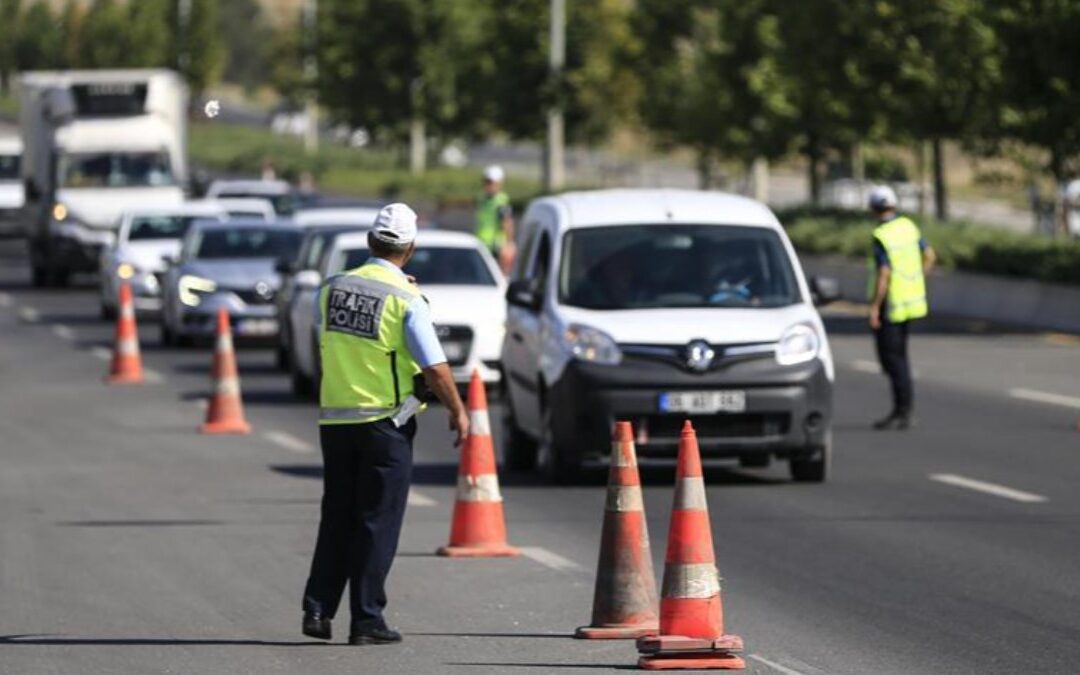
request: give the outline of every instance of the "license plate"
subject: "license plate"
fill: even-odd
[[[237,334],[253,336],[274,334],[278,329],[278,321],[275,319],[247,319],[238,322],[236,328]]]
[[[442,345],[445,355],[449,361],[457,361],[464,360],[467,356],[466,347],[464,344],[456,342],[443,342]]]
[[[662,393],[659,398],[659,408],[661,412],[671,412],[708,414],[720,412],[737,413],[745,411],[746,407],[746,398],[745,391],[735,390],[727,391],[703,391],[669,392]]]

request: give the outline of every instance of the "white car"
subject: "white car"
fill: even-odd
[[[704,457],[738,458],[745,467],[766,466],[774,456],[787,459],[795,481],[824,481],[830,457],[834,367],[823,324],[814,304],[837,298],[835,281],[819,280],[807,284],[791,244],[773,213],[763,204],[736,195],[678,190],[614,190],[563,194],[533,201],[521,221],[519,254],[509,286],[507,328],[502,355],[508,415],[507,460],[519,470],[539,465],[553,479],[571,478],[585,461],[608,461],[611,429],[617,419],[633,422],[640,457],[674,459],[685,419],[693,421]]]
[[[489,252],[475,236],[460,232],[421,230],[417,238],[417,250],[404,271],[414,276],[430,305],[437,332],[455,379],[460,384],[466,384],[475,368],[485,383],[498,383],[501,377],[499,359],[506,315],[504,277]],[[314,391],[318,368],[317,307],[318,289],[309,287],[297,295],[288,318],[293,336],[290,360],[294,392],[301,396],[310,396]],[[321,279],[361,266],[370,256],[365,233],[338,235],[318,274]]]
[[[302,227],[312,225],[332,225],[353,226],[367,228],[371,228],[381,206],[322,207],[302,208],[293,214],[293,222]]]
[[[125,280],[131,284],[136,311],[156,311],[161,309],[161,278],[166,268],[165,258],[175,258],[179,253],[182,239],[188,227],[193,221],[203,219],[224,220],[228,214],[218,203],[206,201],[191,201],[176,206],[150,207],[128,210],[121,215],[115,242],[103,250],[99,261],[100,305],[103,318],[115,318],[120,282]]]
[[[215,197],[205,200],[214,202],[227,212],[228,217],[248,219],[259,219],[265,221],[277,220],[278,216],[271,201],[265,198],[237,197]]]
[[[287,181],[280,180],[242,179],[223,179],[213,181],[209,186],[205,195],[205,199],[223,199],[252,198],[265,199],[271,202],[276,214],[287,216],[292,214],[299,202],[299,195]]]

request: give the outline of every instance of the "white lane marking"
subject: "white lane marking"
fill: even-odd
[[[144,368],[144,378],[146,382],[157,384],[163,382],[166,378],[159,372],[148,368]]]
[[[35,308],[30,306],[26,306],[18,309],[18,317],[25,322],[34,323],[40,319],[40,312]]]
[[[12,303],[12,296],[5,292],[0,292],[0,307],[10,307]]]
[[[881,373],[880,365],[875,362],[867,360],[853,360],[850,365],[853,369],[861,372],[872,373],[876,374]]]
[[[433,499],[413,489],[410,489],[407,500],[408,505],[419,507],[427,507],[436,506],[437,502]]]
[[[1009,396],[1013,398],[1018,399],[1072,408],[1080,409],[1080,397],[1076,397],[1029,389],[1023,388],[1014,388],[1009,390]]]
[[[1039,503],[1049,501],[1046,497],[1040,495],[1019,490],[998,484],[986,482],[953,474],[931,474],[928,479],[941,483],[972,490],[1024,503]]]
[[[52,326],[52,333],[63,340],[70,340],[74,339],[74,333],[70,327],[62,324],[56,324]]]
[[[580,564],[541,547],[522,547],[521,550],[523,555],[545,566],[558,571],[583,571],[584,569]]]
[[[89,349],[90,354],[96,358],[105,361],[112,360],[112,351],[106,347],[100,346],[94,346]]]
[[[199,398],[192,401],[195,406],[201,410],[205,410],[209,408],[209,398]]]
[[[800,671],[794,670],[762,656],[758,654],[751,654],[747,656],[753,660],[757,661],[785,675],[805,675]]]
[[[313,445],[291,434],[281,431],[272,430],[264,433],[264,437],[268,440],[288,450],[303,454],[307,454],[314,453],[315,449]]]

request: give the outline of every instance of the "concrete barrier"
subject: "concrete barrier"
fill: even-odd
[[[1080,287],[1031,280],[938,269],[932,273],[928,282],[928,291],[931,311],[951,316],[1080,334]],[[837,256],[803,256],[799,258],[808,276],[829,276],[838,280],[845,299],[861,302],[866,300],[868,267],[865,263]]]

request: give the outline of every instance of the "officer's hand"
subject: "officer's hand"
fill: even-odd
[[[881,328],[880,309],[873,306],[870,311],[869,322],[871,329],[876,331]]]
[[[466,410],[462,409],[457,413],[449,412],[449,426],[451,430],[455,432],[456,437],[454,445],[458,447],[462,446],[468,436],[470,424],[468,414]]]

